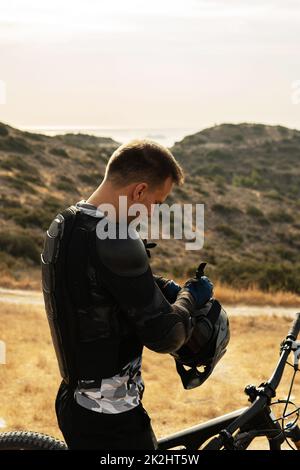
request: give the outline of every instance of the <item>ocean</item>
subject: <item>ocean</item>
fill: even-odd
[[[21,129],[31,132],[40,133],[52,136],[60,134],[73,133],[81,133],[88,134],[100,137],[110,137],[120,143],[124,143],[135,138],[147,138],[160,143],[167,147],[171,147],[176,142],[182,140],[185,136],[193,134],[201,130],[200,128],[117,128],[85,127],[74,127],[68,126],[60,127],[33,126],[29,127],[22,127]]]

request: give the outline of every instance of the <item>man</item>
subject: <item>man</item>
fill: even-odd
[[[103,181],[88,199],[80,201],[76,204],[77,213],[71,237],[67,248],[66,293],[72,305],[72,315],[76,326],[73,341],[76,345],[74,359],[75,381],[61,383],[56,400],[56,410],[59,426],[70,449],[156,449],[157,442],[151,426],[151,420],[141,402],[144,386],[141,374],[142,351],[144,346],[159,353],[171,353],[177,351],[190,337],[193,330],[193,311],[212,297],[212,283],[205,277],[189,280],[182,289],[175,282],[153,275],[149,265],[146,247],[140,237],[120,237],[116,229],[116,238],[98,236],[99,223],[109,223],[109,217],[100,208],[109,203],[116,209],[116,228],[122,224],[118,196],[126,196],[128,208],[137,203],[143,204],[150,213],[152,205],[162,203],[171,191],[174,184],[181,184],[183,180],[182,170],[169,150],[158,144],[148,140],[135,140],[119,147],[112,155],[107,165]],[[126,226],[133,217],[127,217]]]

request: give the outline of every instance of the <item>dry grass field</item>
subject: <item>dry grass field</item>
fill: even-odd
[[[300,305],[300,295],[292,292],[282,291],[271,292],[261,290],[256,286],[254,285],[246,289],[240,289],[223,284],[217,281],[218,282],[214,282],[214,288],[215,296],[223,303],[230,305],[242,304],[251,305],[262,305],[296,307]],[[39,269],[34,268],[30,270],[26,269],[17,276],[8,271],[1,271],[0,276],[0,284],[1,288],[34,290],[41,292],[41,274]],[[174,277],[174,280],[181,285],[183,285],[186,279],[181,279]]]
[[[143,405],[149,412],[156,435],[160,437],[246,405],[246,397],[243,393],[244,386],[250,383],[258,384],[268,378],[278,358],[279,344],[287,332],[291,319],[279,317],[234,317],[231,321],[232,337],[228,351],[210,379],[198,389],[188,391],[184,390],[176,373],[173,358],[169,355],[161,355],[145,349],[143,364],[143,373],[146,386]],[[17,305],[3,302],[0,305],[0,339],[7,343],[7,365],[0,365],[0,424],[3,419],[7,426],[1,430],[29,429],[48,433],[61,438],[56,422],[54,411],[54,400],[60,379],[43,308],[39,306]],[[281,398],[286,396],[291,372],[288,367],[278,393]],[[297,379],[293,394],[296,402],[300,403],[300,380]]]

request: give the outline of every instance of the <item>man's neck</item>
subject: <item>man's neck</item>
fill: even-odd
[[[96,190],[91,195],[86,201],[86,202],[91,204],[97,207],[102,204],[112,204],[115,208],[116,206],[116,199],[114,191],[110,184],[106,182],[102,182]]]
[[[87,202],[102,210],[99,206],[108,204],[114,207],[116,215],[116,220],[119,220],[119,193],[108,181],[103,181],[97,189],[91,195],[86,201]]]

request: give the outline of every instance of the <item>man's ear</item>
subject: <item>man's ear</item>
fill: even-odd
[[[138,183],[133,190],[133,194],[132,195],[133,201],[138,202],[142,201],[144,198],[145,194],[148,189],[148,184],[146,183]]]

